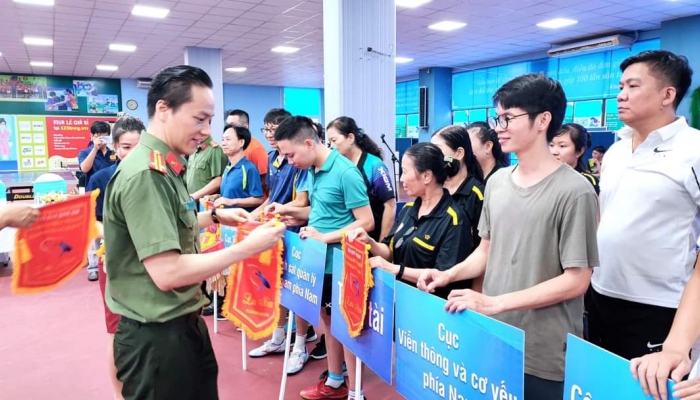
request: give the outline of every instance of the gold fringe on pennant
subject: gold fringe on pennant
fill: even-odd
[[[364,305],[362,313],[362,319],[357,330],[350,329],[350,324],[348,324],[348,331],[350,338],[358,337],[364,327],[367,311],[367,304],[369,291],[374,285],[372,272],[369,263],[369,251],[371,247],[369,244],[366,244],[364,253],[365,259],[365,283],[363,293],[363,303]],[[343,255],[345,255],[347,245],[346,242],[347,237],[345,232],[342,232],[341,246]],[[342,284],[340,288],[345,288],[346,272],[345,266],[343,266]],[[342,314],[346,321],[351,320],[344,308],[340,307]],[[344,296],[344,292],[340,295]],[[343,259],[345,263],[345,258],[343,258]]]
[[[47,292],[60,286],[71,279],[82,269],[83,265],[78,265],[67,275],[58,282],[51,285],[39,287],[19,287],[19,281],[24,264],[30,261],[33,257],[27,243],[21,239],[18,231],[15,235],[15,256],[13,260],[13,271],[11,289],[13,294],[30,294]],[[98,229],[96,225],[97,221],[95,211],[97,198],[101,190],[95,189],[89,193],[90,199],[89,218],[87,240],[84,252],[80,258],[85,261],[88,257],[89,248],[91,244],[99,235]]]
[[[238,318],[228,312],[233,300],[232,290],[234,286],[234,276],[241,274],[240,268],[245,268],[245,260],[231,266],[231,271],[227,278],[227,283],[230,290],[224,301],[222,311],[222,315],[243,331],[250,340],[257,340],[267,338],[274,332],[280,317],[280,312],[279,308],[281,300],[281,277],[283,273],[283,258],[282,258],[284,246],[282,240],[279,240],[276,246],[277,250],[277,272],[275,275],[275,283],[274,287],[275,295],[275,299],[273,309],[273,322],[262,330],[256,331],[252,330]],[[236,242],[239,243],[240,231],[236,238]]]

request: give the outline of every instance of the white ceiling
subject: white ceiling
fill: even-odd
[[[55,0],[55,6],[47,7],[18,4],[10,0],[0,0],[0,72],[127,78],[149,77],[166,66],[184,63],[184,46],[197,46],[223,49],[224,67],[244,66],[249,69],[243,73],[224,73],[225,82],[238,84],[321,87],[323,83],[322,0]],[[397,77],[416,75],[419,68],[431,66],[461,66],[511,57],[548,49],[552,43],[608,32],[658,29],[661,21],[700,14],[700,0],[434,0],[416,9],[399,8],[397,16],[397,55],[414,58],[414,62],[397,66]],[[171,12],[165,20],[157,20],[132,16],[130,11],[137,4],[170,8]],[[538,29],[535,24],[555,17],[568,17],[580,21],[577,25],[557,30]],[[440,32],[427,29],[428,24],[448,20],[468,23],[468,27],[452,32]],[[21,40],[25,35],[54,38],[54,47],[26,46]],[[107,50],[110,43],[124,43],[139,46],[135,53],[122,53]],[[281,45],[290,45],[302,48],[297,53],[286,55],[271,53],[270,48]],[[119,70],[115,73],[96,71],[96,64],[119,65]],[[29,61],[53,61],[54,68],[31,68]]]

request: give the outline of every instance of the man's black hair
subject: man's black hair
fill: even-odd
[[[274,137],[275,141],[289,140],[290,141],[301,142],[307,139],[311,139],[315,142],[320,142],[318,134],[315,128],[315,123],[310,118],[302,116],[290,116],[283,120],[276,129]]]
[[[237,116],[245,121],[243,122],[247,124],[248,124],[250,120],[249,115],[246,111],[239,109],[234,109],[227,112],[227,118],[230,116]]]
[[[676,94],[673,105],[675,110],[676,109],[688,91],[692,82],[693,69],[689,66],[688,59],[684,56],[680,56],[668,51],[662,50],[654,50],[643,52],[625,59],[620,66],[622,73],[630,66],[639,63],[646,64],[654,77],[675,88]]]
[[[96,121],[91,125],[90,130],[90,131],[92,135],[99,134],[104,134],[109,135],[111,131],[111,129],[109,123],[102,121]]]
[[[291,117],[291,113],[286,110],[282,108],[274,108],[267,112],[264,118],[264,124],[279,125],[286,117]]]
[[[225,132],[230,129],[233,129],[235,134],[238,140],[244,140],[243,150],[247,149],[251,141],[251,137],[252,137],[251,133],[247,128],[243,127],[236,126],[228,124],[224,127],[223,132]]]
[[[164,68],[153,80],[147,96],[147,107],[149,119],[153,117],[155,113],[156,103],[162,99],[175,113],[183,104],[189,103],[192,99],[192,87],[197,86],[209,88],[213,87],[212,80],[205,71],[197,67],[184,65]]]

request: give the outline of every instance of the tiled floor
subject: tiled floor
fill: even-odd
[[[0,400],[111,400],[105,360],[107,348],[103,311],[98,284],[86,281],[86,273],[80,273],[68,283],[49,293],[33,295],[12,296],[10,292],[11,268],[0,268]],[[274,400],[279,398],[283,356],[276,356],[260,359],[248,359],[248,370],[243,372],[241,362],[241,333],[229,322],[220,323],[218,335],[213,333],[211,317],[206,317],[219,365],[219,390],[221,400]],[[302,372],[288,379],[284,399],[299,399],[298,392],[312,383],[325,368],[325,361],[311,361]],[[369,371],[365,375],[365,392],[371,400],[402,399],[395,392]],[[256,346],[257,342],[247,341],[248,350]]]

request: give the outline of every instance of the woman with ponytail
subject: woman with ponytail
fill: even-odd
[[[326,134],[329,145],[356,165],[362,174],[367,189],[374,220],[374,230],[368,234],[375,240],[380,241],[387,236],[395,218],[396,208],[396,201],[394,191],[386,165],[382,162],[382,153],[377,144],[361,129],[357,125],[353,118],[346,117],[338,117],[327,125]]]
[[[489,126],[487,122],[475,122],[467,126],[467,130],[469,134],[473,151],[477,160],[480,165],[483,172],[484,178],[483,182],[486,184],[491,176],[499,169],[510,165],[510,160],[508,154],[504,153],[498,140],[497,132]]]
[[[591,135],[583,126],[573,123],[562,125],[559,131],[550,144],[550,151],[554,157],[563,163],[570,166],[583,175],[586,180],[590,182],[598,195],[599,193],[598,179],[591,174],[586,162],[583,160],[583,156],[591,144]]]
[[[443,128],[434,133],[430,142],[439,147],[445,156],[453,158],[459,165],[459,170],[455,176],[446,179],[444,186],[452,196],[457,206],[467,215],[471,229],[472,241],[472,250],[476,248],[480,242],[480,237],[478,233],[478,226],[482,208],[485,188],[483,183],[483,173],[472,150],[469,134],[464,126],[452,125]]]

